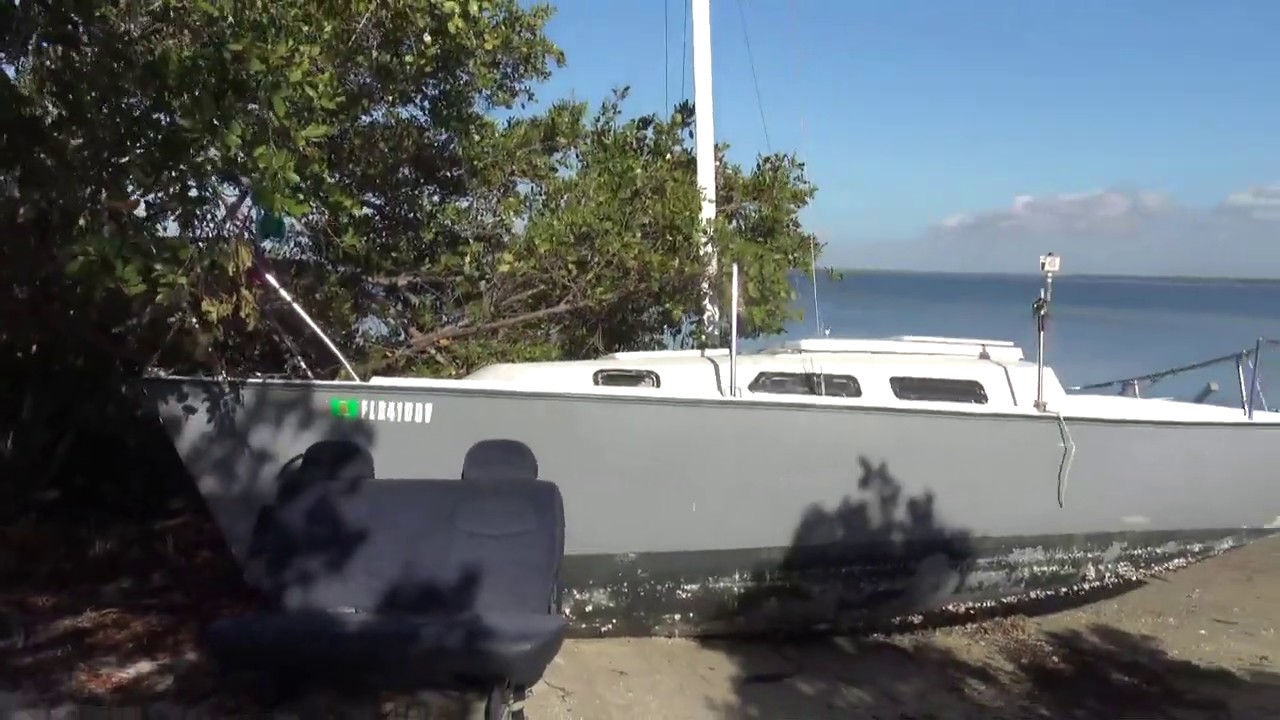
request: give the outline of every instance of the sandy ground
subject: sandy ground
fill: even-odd
[[[1272,539],[1164,576],[1118,598],[1040,618],[1013,617],[967,626],[888,637],[801,644],[703,644],[696,641],[655,639],[581,641],[568,644],[530,701],[530,717],[605,720],[616,718],[875,718],[899,720],[933,718],[1280,718],[1280,539]]]
[[[1011,617],[967,626],[880,637],[791,644],[654,639],[569,642],[527,704],[531,720],[578,718],[587,719],[871,718],[902,720],[1065,718],[1280,718],[1280,541],[1278,537],[1155,579],[1126,595],[1039,618]],[[13,690],[38,686],[45,693],[71,700],[113,696],[120,705],[159,699],[179,690],[180,659],[156,660],[164,647],[179,647],[185,629],[145,616],[99,606],[47,622],[21,645],[0,646],[0,680]],[[49,717],[17,711],[18,694],[0,695],[0,717]],[[136,711],[113,712],[110,717],[132,717]],[[227,716],[229,711],[205,711],[202,715]]]

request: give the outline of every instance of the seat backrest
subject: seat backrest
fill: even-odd
[[[309,486],[294,496],[289,507],[274,509],[260,526],[249,558],[261,569],[258,584],[286,609],[336,609],[412,613],[459,613],[474,610],[546,613],[557,586],[563,554],[564,523],[563,500],[556,484],[534,480],[379,480],[351,485],[308,475]]]
[[[253,528],[245,566],[245,580],[274,597],[279,595],[283,585],[295,584],[315,574],[315,567],[339,565],[367,539],[355,528],[349,527],[335,514],[334,499],[354,492],[375,476],[373,458],[369,451],[356,443],[344,440],[325,440],[313,444],[300,456],[286,464],[277,480],[275,499],[259,512]]]
[[[537,459],[532,450],[524,443],[517,440],[505,439],[490,439],[475,443],[467,452],[464,458],[461,477],[465,480],[512,479],[537,479],[539,474]]]
[[[317,442],[308,447],[302,456],[300,470],[327,474],[323,479],[335,482],[355,483],[373,478],[375,469],[372,455],[368,449],[352,441],[331,439]]]
[[[475,443],[465,454],[461,476],[466,482],[538,480],[540,470],[536,456],[530,447],[521,441],[510,439],[487,439]],[[553,553],[556,558],[564,558],[564,536],[561,528]],[[559,578],[559,562],[554,575]],[[563,514],[562,506],[557,512]]]
[[[548,613],[557,590],[564,553],[565,521],[562,494],[554,483],[542,480],[512,479],[462,482],[463,492],[453,517],[452,536],[448,565],[455,578],[479,578],[473,607],[482,611]]]

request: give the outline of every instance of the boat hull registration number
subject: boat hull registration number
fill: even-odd
[[[374,400],[357,398],[335,397],[330,400],[331,415],[336,418],[368,420],[372,421],[419,424],[428,424],[432,420],[433,404],[429,402],[384,400]]]

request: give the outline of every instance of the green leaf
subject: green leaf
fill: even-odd
[[[289,215],[297,217],[305,215],[309,212],[311,208],[310,204],[300,199],[286,198],[283,202],[283,209]]]
[[[243,289],[242,263],[226,242],[241,233],[225,190],[238,181],[254,189],[251,210],[275,215],[263,237],[305,236],[309,262],[289,266],[288,287],[327,328],[352,328],[365,317],[382,318],[395,332],[380,340],[343,345],[362,363],[387,363],[379,371],[463,374],[478,364],[506,359],[565,359],[612,349],[660,347],[664,331],[685,322],[700,308],[702,263],[690,106],[684,103],[666,117],[628,106],[625,91],[597,105],[551,98],[536,110],[529,102],[564,56],[544,34],[551,8],[515,0],[359,0],[349,3],[238,3],[198,0],[190,4],[141,3],[76,16],[84,48],[73,53],[39,53],[14,70],[13,114],[34,124],[14,150],[14,166],[40,169],[24,177],[0,284],[28,292],[34,282],[50,289],[67,316],[127,337],[140,358],[161,354],[178,368],[211,370],[213,347],[230,372],[279,372],[283,352],[270,330],[258,327]],[[750,304],[743,336],[779,330],[791,311],[788,269],[809,266],[809,240],[798,220],[814,191],[796,157],[768,154],[749,167],[721,160],[714,239],[723,257],[741,261]],[[395,338],[427,334],[462,324],[472,333],[426,353]],[[135,320],[156,301],[199,322],[156,323],[164,332],[138,331]],[[24,332],[23,347],[61,343],[75,331],[45,338],[40,327],[17,331],[10,320],[0,334]],[[146,197],[146,219],[106,204],[127,186],[129,197]],[[525,314],[556,307],[567,296],[584,307],[525,320]],[[35,47],[37,28],[19,26],[14,47]],[[111,58],[110,71],[86,72],[85,57]],[[374,278],[403,278],[401,285],[367,293]],[[52,272],[45,259],[49,251],[70,262]],[[680,331],[676,342],[696,343],[697,332]],[[66,108],[54,122],[43,109]],[[18,300],[12,318],[30,314]],[[191,292],[175,292],[189,277]]]

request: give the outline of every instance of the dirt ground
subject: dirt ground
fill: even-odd
[[[878,718],[882,720],[1074,718],[1280,719],[1280,537],[1154,579],[1131,593],[1083,607],[1037,618],[1009,617],[965,626],[879,637],[790,644],[656,639],[569,641],[528,704],[530,719],[767,719]],[[76,702],[117,706],[111,717],[141,717],[137,703],[164,703],[170,710],[155,716],[179,717],[172,702],[203,709],[196,715],[224,717],[241,713],[210,702],[205,668],[191,649],[195,629],[211,615],[250,598],[211,597],[214,580],[206,568],[199,579],[167,578],[167,586],[184,588],[165,597],[116,589],[116,598],[0,587],[0,619],[22,628],[0,627],[0,689],[0,717],[49,717],[18,711],[43,695],[45,708]],[[173,567],[189,567],[199,559],[188,556]],[[94,582],[89,568],[84,568],[85,585]]]
[[[727,718],[811,719],[834,718],[923,719],[1124,718],[1280,718],[1280,539],[1271,539],[1152,580],[1144,586],[1117,598],[1039,618],[1011,617],[965,626],[885,637],[788,645],[735,643],[715,644],[663,639],[580,641],[566,647],[531,700],[530,718]]]

